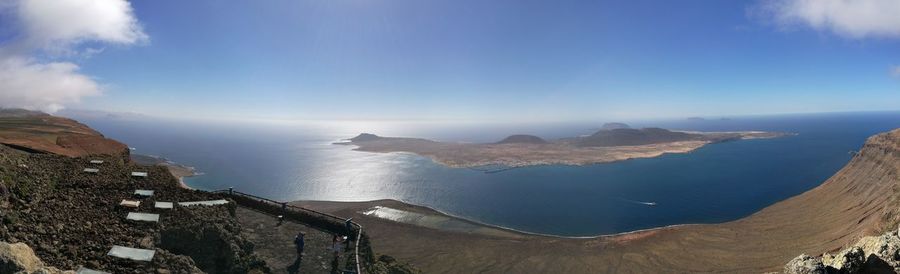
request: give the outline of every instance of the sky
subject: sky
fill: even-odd
[[[130,1],[118,0],[0,0],[0,106],[45,110],[78,109],[139,113],[157,116],[321,120],[364,119],[535,121],[569,121],[849,111],[900,110],[900,0],[842,0],[652,1],[398,0]]]

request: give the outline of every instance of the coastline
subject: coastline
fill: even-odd
[[[191,177],[195,175],[191,175],[189,176],[176,176],[179,182],[179,186],[182,188],[190,190],[195,190],[195,189],[189,186],[184,182],[184,178],[187,177]],[[173,175],[175,175],[174,172]],[[170,171],[171,173],[171,170]]]
[[[715,224],[682,224],[590,237],[561,237],[549,235],[537,235],[492,225],[485,227],[512,233],[513,237],[467,230],[440,229],[441,221],[421,225],[421,221],[438,217],[461,219],[433,209],[392,200],[354,202],[297,201],[293,204],[336,215],[350,217],[364,226],[372,241],[379,244],[379,249],[428,272],[453,273],[478,272],[524,273],[573,273],[624,272],[651,273],[663,270],[675,272],[713,272],[754,273],[778,271],[790,260],[800,254],[820,254],[838,250],[862,237],[881,234],[887,230],[895,230],[900,216],[900,199],[896,198],[900,178],[895,176],[900,169],[900,129],[870,137],[859,151],[842,169],[813,189],[775,203],[740,219]],[[392,219],[364,214],[376,205],[424,215]],[[480,222],[462,219],[470,224]]]
[[[489,166],[502,166],[510,168],[545,165],[561,165],[580,166],[618,162],[634,159],[653,158],[668,154],[688,153],[708,145],[729,141],[756,139],[765,139],[797,135],[792,133],[753,131],[741,131],[739,132],[715,132],[695,133],[705,139],[697,139],[635,145],[595,146],[582,146],[573,144],[571,140],[563,139],[542,143],[485,143],[479,144],[430,141],[426,139],[398,137],[380,137],[376,135],[359,135],[367,138],[354,137],[346,142],[335,142],[334,145],[353,145],[355,151],[378,153],[410,153],[429,158],[436,163],[453,168],[475,168]]]
[[[129,157],[138,164],[149,165],[154,165],[166,167],[169,172],[179,181],[179,186],[184,189],[195,190],[191,187],[184,182],[184,178],[203,175],[203,173],[198,171],[193,167],[180,164],[159,156],[138,154],[133,154]]]
[[[178,179],[180,187],[185,189],[194,190],[194,189],[186,184],[184,180],[185,178],[203,175],[203,173],[197,172],[195,168],[169,162],[164,164],[159,165],[165,166],[174,177]]]

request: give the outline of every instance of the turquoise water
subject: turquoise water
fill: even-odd
[[[638,126],[659,126],[674,129],[718,131],[729,130],[761,130],[794,132],[800,135],[774,139],[746,140],[709,145],[687,154],[668,154],[660,157],[578,167],[555,165],[520,168],[489,174],[471,169],[446,167],[419,156],[399,153],[379,154],[353,151],[351,147],[330,144],[340,139],[352,137],[361,132],[371,132],[387,136],[413,136],[452,141],[486,142],[498,140],[511,133],[527,133],[553,138],[591,133],[601,123],[537,124],[449,124],[354,122],[258,123],[182,122],[162,120],[128,121],[84,118],[80,119],[110,137],[123,141],[136,148],[135,153],[159,155],[197,168],[206,175],[186,179],[189,186],[209,190],[223,189],[232,186],[239,190],[279,200],[321,200],[352,201],[394,199],[431,207],[447,213],[485,223],[536,233],[571,236],[607,234],[685,223],[714,223],[738,219],[776,202],[803,192],[820,184],[850,160],[849,151],[858,149],[868,136],[900,127],[900,112],[880,112],[746,117],[735,117],[729,120],[687,121],[657,121],[634,123]],[[641,202],[655,202],[657,206],[649,206]]]

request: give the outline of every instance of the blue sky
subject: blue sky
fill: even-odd
[[[29,51],[35,62],[64,62],[78,65],[78,71],[98,84],[97,91],[60,104],[67,108],[125,111],[168,116],[300,119],[417,119],[547,121],[590,120],[900,109],[900,40],[900,22],[856,22],[839,13],[849,9],[836,7],[823,24],[814,14],[773,10],[771,4],[810,5],[809,1],[491,1],[217,1],[135,1],[130,3],[136,38],[126,42],[86,35],[63,45],[75,54],[47,54],[47,47]],[[8,46],[23,33],[8,15],[0,33]]]

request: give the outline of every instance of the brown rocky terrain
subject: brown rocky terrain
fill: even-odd
[[[352,203],[322,202],[300,202],[296,204],[344,216],[350,216],[367,228],[374,247],[409,262],[428,273],[462,273],[479,272],[502,273],[593,273],[604,272],[649,273],[671,272],[680,273],[711,272],[740,273],[758,273],[784,270],[784,265],[800,254],[820,254],[842,250],[866,237],[896,230],[900,217],[900,129],[871,137],[847,165],[819,186],[802,194],[777,203],[745,218],[721,224],[675,226],[623,234],[581,239],[540,236],[517,233],[515,237],[451,231],[401,223],[363,214],[375,206],[380,206],[424,214],[453,218],[430,209],[392,201],[379,201]]]
[[[0,146],[0,238],[5,242],[27,244],[46,265],[62,269],[72,270],[84,267],[115,273],[196,273],[200,272],[229,273],[268,272],[267,264],[253,256],[253,246],[240,235],[239,225],[234,217],[234,204],[210,207],[178,207],[168,210],[154,209],[154,201],[192,201],[218,199],[217,194],[183,189],[165,167],[136,165],[117,156],[95,156],[74,158],[48,154],[31,154]],[[149,262],[136,262],[105,255],[113,245],[156,250],[156,256]],[[139,209],[120,207],[119,202],[124,199],[132,199],[135,188],[155,190],[154,196],[143,199]],[[161,217],[158,223],[128,221],[124,217],[130,212],[146,212],[159,213]],[[130,171],[148,171],[148,178],[130,177]],[[82,172],[87,167],[98,168],[99,172],[95,174]],[[88,163],[93,159],[102,159],[105,163],[97,165]]]
[[[98,132],[74,120],[50,115],[44,113],[17,109],[0,109],[0,144],[6,145],[33,152],[48,153],[75,157],[96,154],[103,154],[127,157],[129,150],[126,145],[114,140],[105,137]]]

